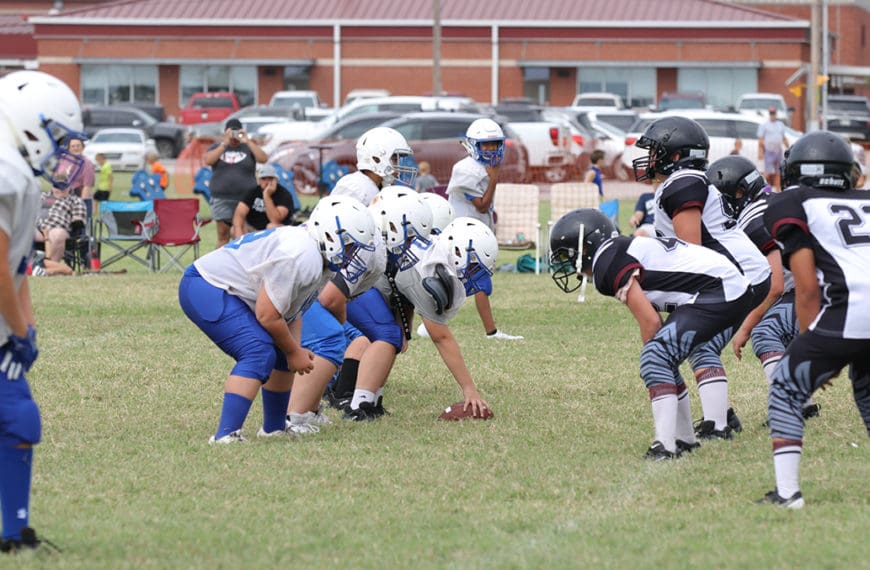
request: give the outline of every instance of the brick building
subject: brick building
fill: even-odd
[[[265,103],[277,89],[314,89],[331,105],[338,105],[352,88],[386,88],[394,94],[419,94],[432,91],[434,0],[409,0],[399,3],[376,0],[306,2],[301,0],[179,0],[173,3],[158,0],[67,2],[57,14],[37,13],[28,19],[35,51],[32,64],[64,79],[89,103],[159,101],[171,115],[196,91],[233,89],[246,103]],[[788,81],[810,62],[810,6],[808,1],[724,2],[709,0],[538,0],[501,0],[494,20],[492,6],[449,0],[440,0],[441,32],[440,70],[443,89],[490,103],[506,97],[526,96],[557,105],[568,104],[577,92],[604,91],[620,92],[633,107],[647,106],[668,91],[703,91],[711,105],[728,106],[743,92],[764,91],[782,93],[790,106],[804,110],[806,91],[795,89],[804,79]],[[867,0],[831,1],[829,28],[834,35],[831,59],[835,86],[863,93],[870,70],[862,64],[870,60],[866,30],[870,17]],[[798,111],[794,126],[804,127]]]

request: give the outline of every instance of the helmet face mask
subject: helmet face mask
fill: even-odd
[[[653,179],[658,175],[667,176],[680,169],[691,168],[702,170],[706,168],[709,148],[709,138],[703,128],[694,120],[678,116],[669,116],[658,119],[649,125],[644,133],[636,143],[637,148],[648,149],[648,156],[636,158],[632,163],[636,181],[640,182]]]
[[[5,115],[6,122],[22,155],[28,162],[35,175],[41,175],[55,186],[66,189],[84,165],[84,158],[68,151],[62,144],[71,138],[88,139],[84,133],[79,103],[77,98],[67,85],[53,76],[38,71],[16,71],[0,79],[0,116]],[[62,160],[67,181],[57,179],[53,176]]]
[[[466,137],[461,141],[469,156],[482,165],[493,167],[500,166],[504,159],[505,147],[505,136],[500,126],[491,119],[483,118],[473,121],[466,132]]]
[[[853,188],[853,167],[855,160],[849,144],[838,134],[827,131],[815,131],[804,135],[787,150],[781,166],[782,187],[801,184],[814,187],[837,191],[847,190]]]
[[[413,152],[404,137],[396,130],[386,127],[375,127],[362,135],[358,140],[356,145],[358,169],[372,172],[381,178],[381,185],[385,187],[390,186],[397,182],[409,187],[413,188],[417,172],[417,166],[413,159]]]
[[[557,286],[568,294],[576,290],[583,284],[579,279],[580,274],[590,275],[595,255],[605,242],[617,236],[618,232],[609,218],[597,209],[581,208],[567,213],[554,224],[550,236],[550,264],[553,269],[552,277]],[[579,269],[577,263],[579,257],[580,261]],[[576,277],[576,283],[571,282]]]
[[[376,227],[382,234],[391,261],[397,265],[399,270],[408,270],[420,260],[413,247],[425,250],[431,246],[432,216],[431,210],[415,191],[399,186],[390,186],[382,190],[373,200],[369,208],[370,213]]]
[[[312,212],[306,225],[309,231],[318,242],[322,253],[330,270],[341,273],[349,282],[355,283],[368,268],[360,255],[362,251],[374,251],[375,226],[366,208],[354,198],[340,196],[322,198]]]
[[[494,234],[483,222],[469,217],[459,217],[445,227],[438,239],[446,242],[448,249],[448,264],[466,288],[467,294],[472,294],[484,290],[485,281],[492,275],[492,271],[498,252],[498,244]]]

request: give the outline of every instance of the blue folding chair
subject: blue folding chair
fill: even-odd
[[[149,174],[144,170],[140,170],[135,172],[132,178],[130,191],[129,192],[130,197],[142,200],[152,200],[157,198],[162,199],[166,198],[165,194],[159,183],[160,179],[160,174]]]
[[[101,249],[103,245],[113,248],[117,253],[100,263],[102,268],[122,259],[128,257],[150,269],[151,265],[149,260],[136,254],[137,251],[149,245],[143,233],[143,223],[146,217],[153,209],[153,200],[132,202],[116,201],[103,201],[100,206],[99,228],[97,241]]]
[[[210,180],[212,176],[212,169],[208,166],[202,166],[196,173],[194,177],[194,185],[193,190],[194,194],[199,194],[203,195],[206,201],[210,203]]]
[[[321,177],[327,194],[331,193],[339,179],[348,173],[349,169],[340,165],[335,161],[331,160],[323,164],[323,169],[321,173]]]
[[[618,229],[619,206],[619,202],[616,198],[615,199],[600,203],[599,207],[600,211],[610,218],[616,228]]]
[[[292,197],[293,203],[294,211],[300,211],[302,208],[301,203],[295,190],[295,186],[293,181],[294,175],[292,171],[284,171],[279,164],[275,163],[270,163],[276,170],[278,177],[278,183],[288,191]]]

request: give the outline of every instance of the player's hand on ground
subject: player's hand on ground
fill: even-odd
[[[481,398],[479,394],[476,391],[472,394],[465,394],[464,409],[465,411],[471,410],[474,416],[480,416],[487,415],[487,411],[491,411],[489,404]]]
[[[300,349],[292,353],[287,354],[288,368],[293,372],[300,374],[305,374],[310,372],[313,370],[314,362],[314,355],[310,350]]]

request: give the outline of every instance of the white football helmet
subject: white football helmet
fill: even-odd
[[[432,234],[440,234],[448,224],[452,222],[455,216],[455,213],[448,200],[437,194],[429,192],[419,194],[419,197],[429,206],[432,213]]]
[[[487,118],[480,118],[471,123],[466,132],[466,138],[460,142],[471,157],[484,166],[499,166],[503,161],[505,149],[505,136],[503,130],[494,120]],[[483,150],[482,143],[495,142],[499,144],[496,150]]]
[[[351,283],[356,282],[368,267],[359,255],[360,250],[374,251],[375,247],[374,241],[376,229],[374,223],[365,206],[356,199],[346,196],[328,196],[321,199],[312,212],[306,224],[310,234],[317,240],[331,270],[341,273]]]
[[[13,142],[30,165],[35,174],[44,176],[55,186],[66,188],[71,180],[76,176],[84,164],[84,158],[71,153],[60,145],[68,137],[88,139],[84,133],[80,107],[77,97],[64,82],[46,73],[35,71],[17,71],[0,78],[0,111]],[[64,172],[68,182],[53,179],[56,168],[62,158],[70,168]]]
[[[426,251],[431,245],[430,237],[432,226],[432,212],[415,191],[400,186],[392,186],[383,189],[373,200],[369,210],[376,227],[381,231],[387,250],[392,261],[397,264],[400,270],[406,270],[413,266],[419,258],[412,250],[412,244]]]
[[[376,127],[364,133],[358,140],[356,145],[358,170],[369,170],[382,178],[381,187],[393,185],[396,181],[413,189],[417,171],[413,158],[413,152],[402,134],[393,129],[386,127]]]
[[[445,240],[448,245],[448,263],[457,276],[463,283],[469,293],[482,291],[481,281],[491,275],[498,252],[498,243],[496,237],[486,224],[476,219],[468,217],[459,217],[445,227],[438,239]]]

